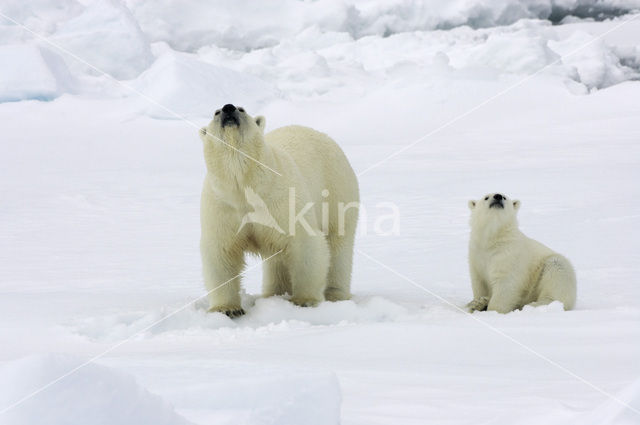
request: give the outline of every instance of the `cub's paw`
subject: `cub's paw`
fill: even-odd
[[[222,313],[226,315],[231,318],[234,318],[239,317],[245,314],[245,311],[240,307],[235,308],[231,307],[226,307],[222,306],[224,307],[212,307],[207,311],[211,313],[216,312]]]
[[[199,135],[204,138],[207,134],[207,129],[206,127],[202,127],[199,131]]]
[[[295,297],[295,296],[291,298],[291,302],[298,306],[303,307],[313,307],[319,304],[322,300],[313,299],[309,298]]]
[[[483,296],[485,297],[480,297],[473,300],[466,305],[467,308],[469,312],[478,311],[486,311],[489,303],[489,297]]]

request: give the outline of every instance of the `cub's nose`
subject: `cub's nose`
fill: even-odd
[[[227,104],[223,106],[222,111],[226,114],[228,114],[233,112],[237,109],[236,108],[234,105],[230,104]]]
[[[493,197],[495,200],[500,201],[503,199],[504,199],[503,195],[499,194],[495,194]]]

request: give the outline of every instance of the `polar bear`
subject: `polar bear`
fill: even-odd
[[[232,317],[244,314],[240,297],[240,276],[245,266],[244,253],[258,254],[263,258],[263,296],[290,294],[292,302],[300,306],[312,306],[325,300],[335,301],[349,299],[354,240],[359,208],[359,190],[356,176],[345,155],[338,145],[325,134],[300,126],[287,126],[264,134],[265,117],[252,117],[241,107],[228,104],[217,110],[208,126],[200,130],[207,171],[201,195],[201,253],[205,286],[208,292],[210,311],[220,311]]]
[[[497,193],[486,195],[483,199],[468,201],[471,212],[471,233],[469,245],[469,264],[474,298],[467,306],[470,311],[479,310],[489,310],[506,313],[528,304],[543,305],[557,300],[562,302],[565,310],[573,309],[576,298],[576,279],[574,269],[567,259],[538,242],[529,238],[519,230],[516,216],[521,201],[507,199],[504,195]]]

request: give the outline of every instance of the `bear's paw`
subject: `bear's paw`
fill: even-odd
[[[226,315],[230,318],[234,318],[239,317],[245,314],[245,310],[240,307],[236,308],[220,307],[213,307],[208,310],[208,312],[213,313],[217,312],[218,313],[222,313]]]
[[[473,300],[466,305],[467,308],[469,312],[478,311],[486,311],[489,303],[489,298],[485,296],[484,297],[480,297]]]
[[[313,307],[318,305],[322,300],[319,300],[306,297],[294,297],[296,296],[292,297],[291,302],[298,306],[303,307]]]

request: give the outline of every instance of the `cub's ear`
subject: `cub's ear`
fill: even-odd
[[[470,200],[469,202],[468,200],[468,205],[469,209],[473,210],[474,209],[476,205],[476,201],[472,200]]]
[[[255,118],[255,122],[258,127],[264,132],[266,124],[266,120],[264,116],[258,116]]]
[[[516,211],[520,208],[521,202],[518,200],[514,200],[513,203],[514,210],[516,210]]]

